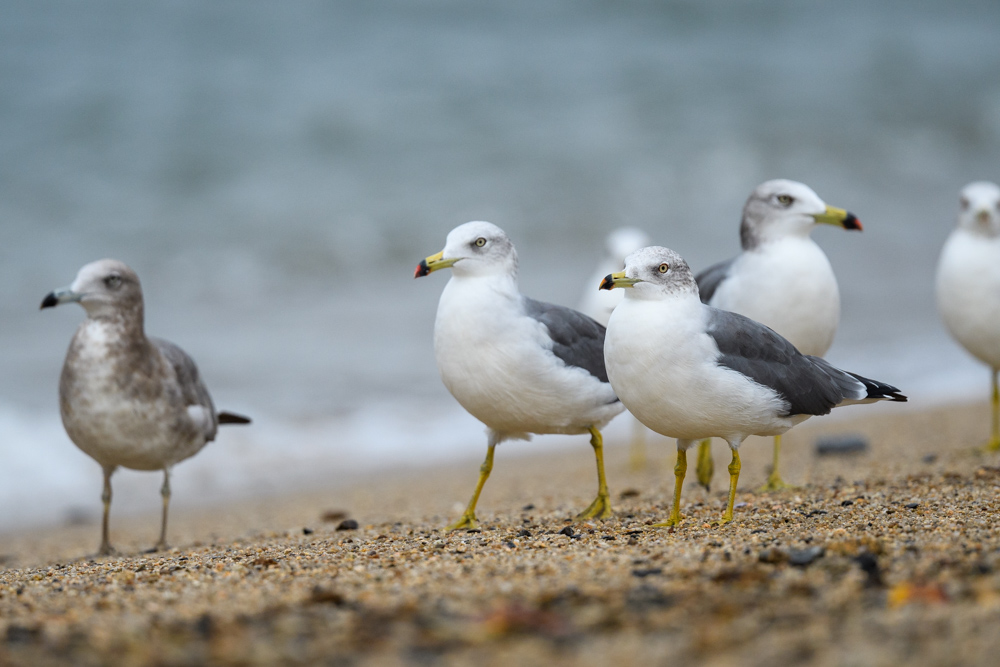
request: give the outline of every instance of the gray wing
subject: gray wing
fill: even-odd
[[[784,416],[828,414],[838,404],[847,399],[857,400],[885,397],[872,395],[869,388],[861,379],[832,366],[821,358],[801,354],[791,343],[766,326],[741,315],[713,308],[708,323],[707,333],[713,338],[721,353],[717,363],[738,372],[775,391],[789,406]],[[891,386],[875,383],[884,389],[896,390]]]
[[[523,303],[526,314],[545,325],[553,342],[552,352],[567,365],[582,368],[601,381],[607,383],[608,379],[604,358],[605,327],[589,317],[572,309],[523,297]]]
[[[196,365],[193,359],[178,346],[166,340],[149,337],[150,341],[173,367],[177,378],[182,398],[187,406],[201,406],[207,409],[210,416],[205,434],[208,441],[214,440],[217,429],[217,419],[213,403],[207,388],[201,379]]]
[[[700,298],[703,303],[709,303],[720,284],[727,278],[731,267],[736,258],[735,258],[713,265],[698,274],[695,278],[699,288]]]

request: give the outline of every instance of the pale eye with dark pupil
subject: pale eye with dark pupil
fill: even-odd
[[[475,246],[480,247],[481,249],[481,247],[485,246],[486,242],[485,238],[479,237],[475,242]]]
[[[116,288],[120,286],[121,282],[121,277],[114,275],[105,278],[104,283],[110,288]]]
[[[791,205],[794,200],[790,195],[779,195],[777,198],[779,203],[786,207]]]
[[[662,263],[664,264],[659,265],[658,269],[659,273],[664,274],[669,271],[669,265],[666,263]]]

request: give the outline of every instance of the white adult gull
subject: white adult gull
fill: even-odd
[[[626,408],[650,429],[677,440],[676,484],[671,515],[661,526],[680,523],[680,496],[686,469],[686,449],[696,440],[713,437],[725,438],[731,449],[729,498],[721,522],[731,521],[740,466],[739,446],[748,435],[778,435],[811,416],[827,414],[835,406],[881,400],[906,401],[895,387],[834,368],[821,358],[800,354],[790,342],[757,321],[701,303],[697,284],[686,262],[672,250],[655,246],[639,250],[627,258],[624,271],[605,277],[601,289],[630,288],[609,321],[605,346],[605,359],[610,382]]]
[[[944,245],[938,267],[936,286],[938,308],[951,335],[970,353],[991,368],[992,386],[992,416],[991,435],[987,445],[988,451],[1000,451],[1000,387],[997,382],[1000,369],[1000,187],[990,182],[973,182],[964,187],[961,193],[958,224]]]
[[[702,301],[717,308],[741,314],[766,325],[788,340],[802,353],[819,357],[824,356],[832,343],[840,318],[840,299],[837,281],[828,258],[809,235],[818,224],[834,225],[849,230],[862,230],[861,224],[854,215],[842,209],[829,206],[808,186],[800,182],[778,179],[765,182],[756,187],[745,203],[740,230],[742,252],[732,259],[712,266],[696,276]],[[703,441],[699,448],[697,471],[699,481],[707,490],[713,468],[709,441]],[[764,489],[773,490],[786,487],[779,473],[780,435],[774,438],[772,469]]]
[[[605,240],[605,254],[600,260],[592,279],[588,278],[578,309],[584,314],[592,318],[603,326],[606,326],[611,314],[623,297],[623,293],[619,291],[594,290],[593,286],[599,283],[604,276],[619,271],[624,265],[625,258],[633,252],[650,244],[650,239],[647,233],[635,227],[620,227],[609,233]],[[646,466],[645,427],[629,415],[632,433],[630,447],[630,466],[637,471]]]
[[[118,466],[138,470],[163,470],[161,534],[154,550],[165,549],[170,487],[169,481],[171,466],[194,455],[215,438],[218,424],[246,424],[251,420],[228,412],[217,412],[193,360],[177,345],[145,335],[143,296],[137,273],[120,261],[107,259],[82,266],[72,285],[49,293],[40,305],[43,309],[67,303],[80,303],[88,316],[74,334],[65,358],[59,386],[60,412],[66,432],[77,447],[101,464],[104,476],[102,536],[99,554],[106,555],[114,552],[109,541],[109,516],[112,493],[111,477]]]
[[[434,332],[435,358],[444,384],[464,409],[487,426],[488,448],[476,489],[463,515],[450,529],[475,528],[477,500],[491,471],[496,444],[509,439],[530,439],[531,434],[590,434],[598,470],[598,496],[577,518],[608,518],[612,513],[603,465],[603,443],[599,429],[624,409],[608,382],[603,355],[605,327],[572,309],[533,300],[519,293],[517,279],[517,253],[504,231],[491,223],[475,221],[458,226],[448,234],[444,250],[419,262],[415,278],[450,266],[453,272],[440,297]]]

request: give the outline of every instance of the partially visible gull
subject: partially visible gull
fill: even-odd
[[[820,357],[824,356],[832,343],[840,318],[840,300],[837,281],[827,256],[809,235],[817,224],[828,224],[851,230],[862,230],[861,224],[855,216],[842,209],[829,206],[806,184],[779,178],[760,184],[750,195],[744,207],[740,231],[742,252],[736,257],[708,268],[696,276],[702,301],[717,308],[741,314],[766,325],[788,340],[802,353]],[[708,440],[699,446],[697,471],[699,482],[708,489],[713,467]],[[786,487],[779,473],[781,435],[774,437],[772,469],[764,490],[774,490]]]
[[[419,278],[439,269],[452,267],[452,276],[441,294],[434,330],[434,346],[437,365],[445,386],[464,408],[487,426],[488,448],[475,491],[464,514],[450,529],[473,529],[476,525],[475,507],[492,469],[495,445],[507,439],[530,439],[532,433],[590,434],[598,469],[598,496],[577,518],[608,518],[612,513],[604,471],[602,438],[599,429],[624,409],[608,382],[603,355],[605,327],[572,309],[533,300],[518,293],[517,255],[513,245],[501,228],[487,222],[468,222],[449,232],[444,250],[421,261],[414,275]]]
[[[680,496],[686,469],[686,450],[696,440],[713,437],[725,438],[732,450],[728,504],[720,522],[731,521],[740,465],[738,449],[748,435],[778,435],[811,416],[828,414],[835,406],[881,400],[906,401],[895,387],[834,368],[821,358],[800,354],[790,342],[757,321],[701,303],[697,285],[686,262],[674,251],[661,247],[647,247],[627,257],[624,271],[605,277],[601,289],[626,288],[626,297],[609,320],[604,356],[611,384],[626,408],[650,429],[677,440],[676,482],[673,507],[669,520],[660,525],[677,525],[680,521]]]
[[[952,336],[975,357],[990,366],[992,374],[992,428],[987,447],[988,451],[1000,451],[1000,387],[997,380],[1000,367],[1000,187],[990,182],[974,182],[964,187],[961,193],[957,228],[950,235],[943,248],[938,266],[936,290],[939,311]]]
[[[74,334],[65,358],[59,386],[60,412],[67,434],[78,447],[101,465],[104,475],[102,538],[99,553],[105,555],[114,552],[109,541],[109,515],[112,492],[111,477],[118,466],[139,470],[163,470],[161,535],[154,549],[165,549],[167,519],[170,494],[169,478],[171,466],[194,455],[215,438],[218,424],[246,424],[251,420],[228,412],[217,412],[193,360],[175,344],[145,335],[143,296],[138,277],[133,270],[120,261],[105,259],[83,266],[71,286],[50,292],[42,302],[42,309],[76,301],[86,310],[87,317]]]
[[[605,243],[605,254],[599,262],[593,277],[587,281],[579,307],[580,311],[605,327],[612,312],[621,300],[623,295],[620,291],[595,290],[593,286],[599,283],[604,276],[619,271],[624,265],[625,258],[634,251],[650,244],[650,238],[643,230],[632,227],[621,227],[608,234]],[[629,415],[631,424],[630,465],[633,469],[638,470],[645,468],[647,461],[645,443],[646,427]]]

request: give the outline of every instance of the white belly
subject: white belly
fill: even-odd
[[[714,294],[710,304],[715,307],[744,315],[766,325],[793,343],[801,353],[819,356],[825,355],[831,345],[839,323],[840,299],[836,278],[828,259],[819,247],[810,238],[791,238],[767,244],[761,248],[744,253],[735,261],[729,276]]]
[[[72,373],[64,368],[60,391],[62,398],[60,405],[61,416],[68,435],[77,446],[103,466],[120,466],[140,470],[162,469],[197,453],[206,443],[203,432],[194,425],[186,408],[172,410],[170,401],[151,401],[138,399],[130,389],[130,382],[114,374],[107,355],[109,345],[112,341],[104,325],[88,320],[80,328],[74,341],[78,354],[74,357]]]
[[[784,410],[784,404],[773,391],[715,363],[719,351],[713,341],[704,331],[703,319],[706,309],[694,296],[682,300],[644,301],[626,298],[613,313],[608,326],[605,355],[609,377],[617,394],[628,410],[647,427],[665,436],[683,439],[699,439],[711,437],[740,438],[753,434],[770,435],[782,433],[793,425],[792,419],[777,416]]]
[[[565,367],[552,353],[544,325],[520,314],[519,298],[485,291],[471,280],[459,281],[453,278],[445,288],[439,305],[434,335],[436,360],[443,382],[455,398],[468,412],[504,437],[526,437],[531,433],[582,433],[591,425],[600,427],[623,409],[609,386],[582,369]]]
[[[938,308],[951,335],[973,355],[995,369],[1000,368],[1000,239],[988,239],[975,236],[959,228],[953,232],[943,248],[937,272],[936,289]]]

